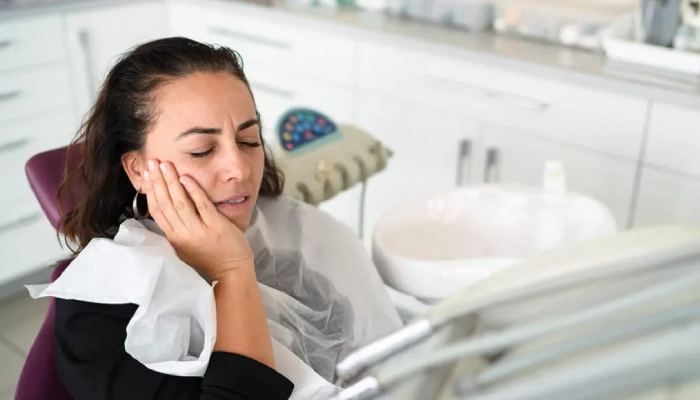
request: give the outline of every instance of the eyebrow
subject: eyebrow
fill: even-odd
[[[176,141],[190,135],[195,134],[201,134],[212,135],[221,133],[221,129],[217,128],[201,127],[195,126],[181,133],[177,136]],[[235,133],[242,131],[255,125],[259,125],[259,119],[255,118],[246,121],[240,124],[236,129]]]

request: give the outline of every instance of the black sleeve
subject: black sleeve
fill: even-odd
[[[124,347],[126,328],[137,307],[131,304],[119,305],[106,305],[70,300],[56,299],[55,335],[56,345],[54,350],[55,362],[61,380],[75,400],[276,400],[289,399],[294,385],[286,378],[268,366],[241,355],[222,352],[213,352],[204,378],[171,376],[150,370],[127,353]]]

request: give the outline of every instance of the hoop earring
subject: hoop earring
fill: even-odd
[[[138,206],[138,197],[140,193],[137,191],[133,201],[132,204],[134,215],[137,219],[142,220],[147,218],[150,216],[150,212],[146,209],[146,213],[142,215],[139,213]]]

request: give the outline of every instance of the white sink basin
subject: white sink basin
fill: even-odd
[[[599,237],[615,234],[617,230],[614,218],[606,207],[591,198],[573,193],[549,194],[537,188],[487,185],[459,189],[411,202],[396,208],[382,218],[375,228],[373,236],[373,256],[382,277],[387,284],[395,289],[427,301],[437,301],[540,252]]]

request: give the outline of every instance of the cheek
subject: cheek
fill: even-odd
[[[253,158],[252,167],[253,175],[255,176],[256,182],[261,183],[264,172],[265,159],[265,155],[263,151],[261,151]]]
[[[206,194],[210,199],[214,191],[213,192],[214,185],[214,181],[213,174],[207,172],[207,169],[203,168],[199,168],[193,165],[188,165],[185,163],[175,163],[175,167],[179,176],[185,175],[193,178]]]

